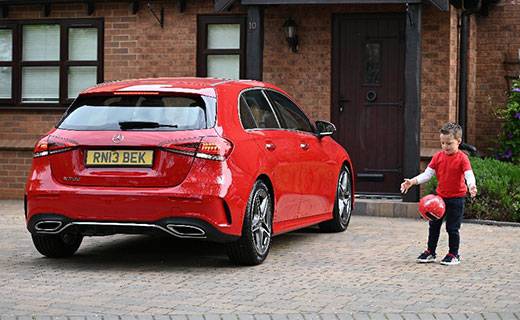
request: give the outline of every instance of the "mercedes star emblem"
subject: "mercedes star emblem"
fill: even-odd
[[[117,144],[118,143],[119,143],[124,140],[124,136],[121,134],[116,134],[112,139],[113,142]]]

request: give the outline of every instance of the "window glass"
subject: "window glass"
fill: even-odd
[[[280,127],[277,121],[276,117],[271,108],[268,102],[260,90],[252,90],[244,92],[242,96],[245,100],[251,111],[253,117],[259,129],[260,128],[278,128]]]
[[[12,30],[8,29],[0,29],[0,61],[11,61],[12,59]]]
[[[257,127],[257,126],[253,117],[252,112],[249,107],[243,95],[240,98],[240,106],[239,104],[240,112],[240,118],[242,125],[245,129],[252,129]]]
[[[77,66],[69,68],[68,77],[68,98],[74,98],[82,91],[87,88],[96,84],[97,82],[97,67],[85,66]]]
[[[204,129],[214,126],[215,120],[208,115],[214,114],[215,102],[213,98],[198,96],[158,96],[136,95],[79,97],[68,111],[66,116],[59,125],[59,129],[80,130],[121,130],[119,122],[150,122],[164,125],[153,128],[148,127],[131,129],[132,130],[167,131]]]
[[[56,61],[60,60],[60,25],[25,25],[23,28],[23,61]]]
[[[30,102],[59,103],[59,67],[24,67],[22,71],[22,102]]]
[[[10,99],[11,97],[12,71],[11,67],[0,67],[0,99]]]
[[[288,98],[281,94],[273,91],[266,90],[267,94],[273,103],[273,105],[280,115],[282,120],[282,126],[285,128],[295,130],[310,132],[314,132],[313,128],[305,114]]]
[[[204,77],[212,77],[228,79],[239,79],[244,77],[245,69],[244,61],[245,57],[244,41],[246,29],[245,27],[246,17],[244,16],[217,15],[213,16],[200,16],[197,23],[198,34],[197,51],[197,76]]]
[[[103,26],[102,18],[91,19],[75,18],[76,19],[28,20],[10,20],[0,26],[0,98],[3,102],[0,109],[8,104],[12,106],[19,105],[23,108],[54,107],[65,106],[69,100],[76,97],[79,92],[103,80],[103,76],[99,72],[103,67],[103,54],[100,54],[103,48],[103,43],[98,42]]]
[[[207,77],[213,77],[229,79],[235,79],[235,80],[240,78],[240,59],[239,55],[207,55]]]
[[[69,60],[77,61],[92,60],[97,60],[98,39],[97,28],[69,28],[69,42],[68,46],[69,50]]]
[[[381,47],[380,43],[374,43],[367,43],[365,47],[365,71],[364,80],[365,84],[376,84],[380,83],[381,59]]]
[[[207,49],[240,49],[240,24],[208,24],[208,38]]]

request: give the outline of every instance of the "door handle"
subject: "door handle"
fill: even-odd
[[[309,145],[306,143],[301,143],[300,145],[301,149],[306,150],[310,149],[309,148]]]
[[[348,99],[339,99],[339,112],[342,113],[344,109],[344,108],[343,104],[351,101]]]
[[[265,146],[266,149],[270,151],[272,151],[276,149],[276,148],[275,144],[271,143],[266,143]]]

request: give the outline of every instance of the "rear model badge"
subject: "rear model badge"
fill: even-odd
[[[112,139],[113,142],[117,144],[124,140],[124,136],[121,134],[116,134]]]
[[[71,177],[65,176],[63,178],[64,181],[74,182],[78,182],[80,181],[80,177],[74,177],[76,176]]]

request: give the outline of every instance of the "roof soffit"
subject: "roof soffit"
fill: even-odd
[[[215,0],[215,12],[223,12],[236,2],[239,2],[243,5],[264,5],[287,4],[370,4],[393,3],[420,3],[423,1],[421,0],[355,0]],[[423,0],[431,3],[441,11],[449,11],[449,0]]]

